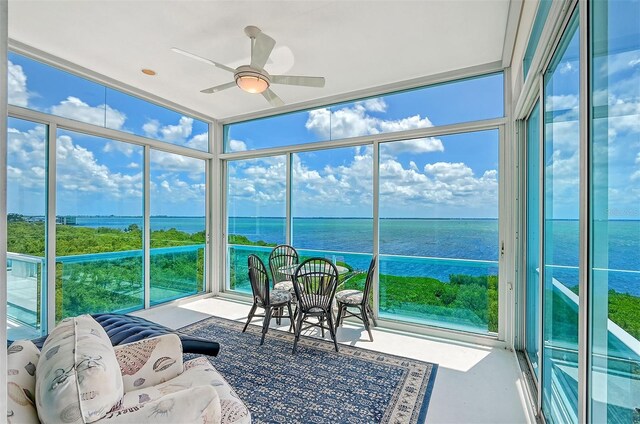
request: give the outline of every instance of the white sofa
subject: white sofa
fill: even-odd
[[[40,352],[30,341],[16,341],[8,349],[8,423],[60,423],[69,424],[98,422],[103,423],[225,423],[242,424],[251,422],[251,416],[247,408],[231,387],[204,356],[183,363],[181,342],[176,334],[168,334],[114,347],[102,327],[88,315],[63,320],[48,337]]]

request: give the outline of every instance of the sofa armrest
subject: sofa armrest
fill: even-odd
[[[114,348],[123,379],[125,393],[147,387],[153,386],[171,379],[181,374],[184,371],[182,345],[179,338],[176,334],[166,334],[135,342],[116,346]]]

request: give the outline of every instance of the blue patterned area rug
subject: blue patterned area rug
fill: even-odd
[[[292,355],[293,333],[270,329],[263,346],[259,345],[262,328],[250,324],[246,333],[242,333],[243,323],[215,317],[211,317],[183,328],[181,332],[221,342],[221,350],[217,358],[210,357],[212,363],[234,388],[250,409],[255,423],[424,423],[438,365],[350,346],[339,345],[339,354],[335,352],[332,342],[312,337],[301,337],[296,355]],[[184,355],[190,358],[197,355]]]

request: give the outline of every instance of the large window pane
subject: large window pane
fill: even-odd
[[[204,291],[205,271],[206,219],[205,198],[205,161],[151,149],[151,196],[150,200],[151,206],[150,298],[150,304],[156,304]]]
[[[591,417],[593,423],[608,422],[638,422],[640,401],[639,371],[640,367],[640,241],[640,172],[637,167],[640,162],[640,10],[640,3],[631,1],[599,1],[591,3],[592,43],[591,47],[593,76],[591,83],[593,110],[591,149],[591,208],[592,214],[590,252],[592,261],[590,295],[591,353]]]
[[[334,140],[366,135],[385,133],[500,117],[504,115],[503,100],[503,73],[489,75],[461,80],[394,93],[347,103],[333,105],[306,111],[298,112],[228,125],[225,128],[225,152],[231,152],[308,143],[318,141]]]
[[[228,263],[228,289],[248,293],[252,293],[248,277],[247,259],[250,254],[258,254],[268,267],[268,256],[273,246],[286,242],[286,160],[284,156],[257,159],[230,161],[227,166],[228,191],[227,195]]]
[[[144,307],[143,286],[143,259],[142,255],[143,201],[142,185],[143,147],[63,130],[58,132],[56,145],[57,175],[56,203],[57,207],[56,250],[56,319],[87,313],[112,312],[123,312]]]
[[[46,222],[47,134],[47,126],[9,117],[8,123],[7,152],[7,236],[7,326],[9,339],[27,339],[37,337],[46,329],[46,271],[45,258]]]
[[[578,360],[579,222],[579,181],[580,175],[579,152],[579,51],[577,13],[568,27],[545,75],[544,124],[545,133],[544,142],[544,311],[543,335],[544,339],[543,354],[543,411],[548,422],[556,423],[577,422]]]
[[[539,197],[540,183],[540,114],[539,101],[534,107],[526,123],[526,158],[527,162],[526,193],[526,294],[526,351],[535,374],[538,375],[539,363],[539,304],[540,260],[539,256],[540,228],[539,215],[540,201]]]
[[[380,316],[479,333],[498,332],[498,160],[499,138],[498,129],[450,136],[385,143],[380,146]]]
[[[9,75],[8,88],[8,99],[11,104],[99,126],[122,131],[170,143],[208,152],[208,124],[134,96],[117,91],[86,79],[14,53],[10,53],[8,64]]]
[[[361,146],[353,148],[343,148],[292,154],[292,240],[295,247],[304,251],[301,255],[306,257],[317,256],[325,257],[357,274],[354,278],[348,278],[351,274],[341,277],[349,280],[344,288],[361,288],[373,252],[372,153],[372,146]]]
[[[108,88],[105,95],[108,110],[116,111],[126,117],[124,127],[114,120],[107,120],[106,127],[116,129],[123,129],[138,135],[202,151],[208,151],[208,124],[204,122],[181,114],[125,93]]]

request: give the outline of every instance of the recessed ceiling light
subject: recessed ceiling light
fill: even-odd
[[[146,68],[141,70],[145,75],[154,76],[156,75],[156,72],[154,70],[148,69],[147,70]]]

